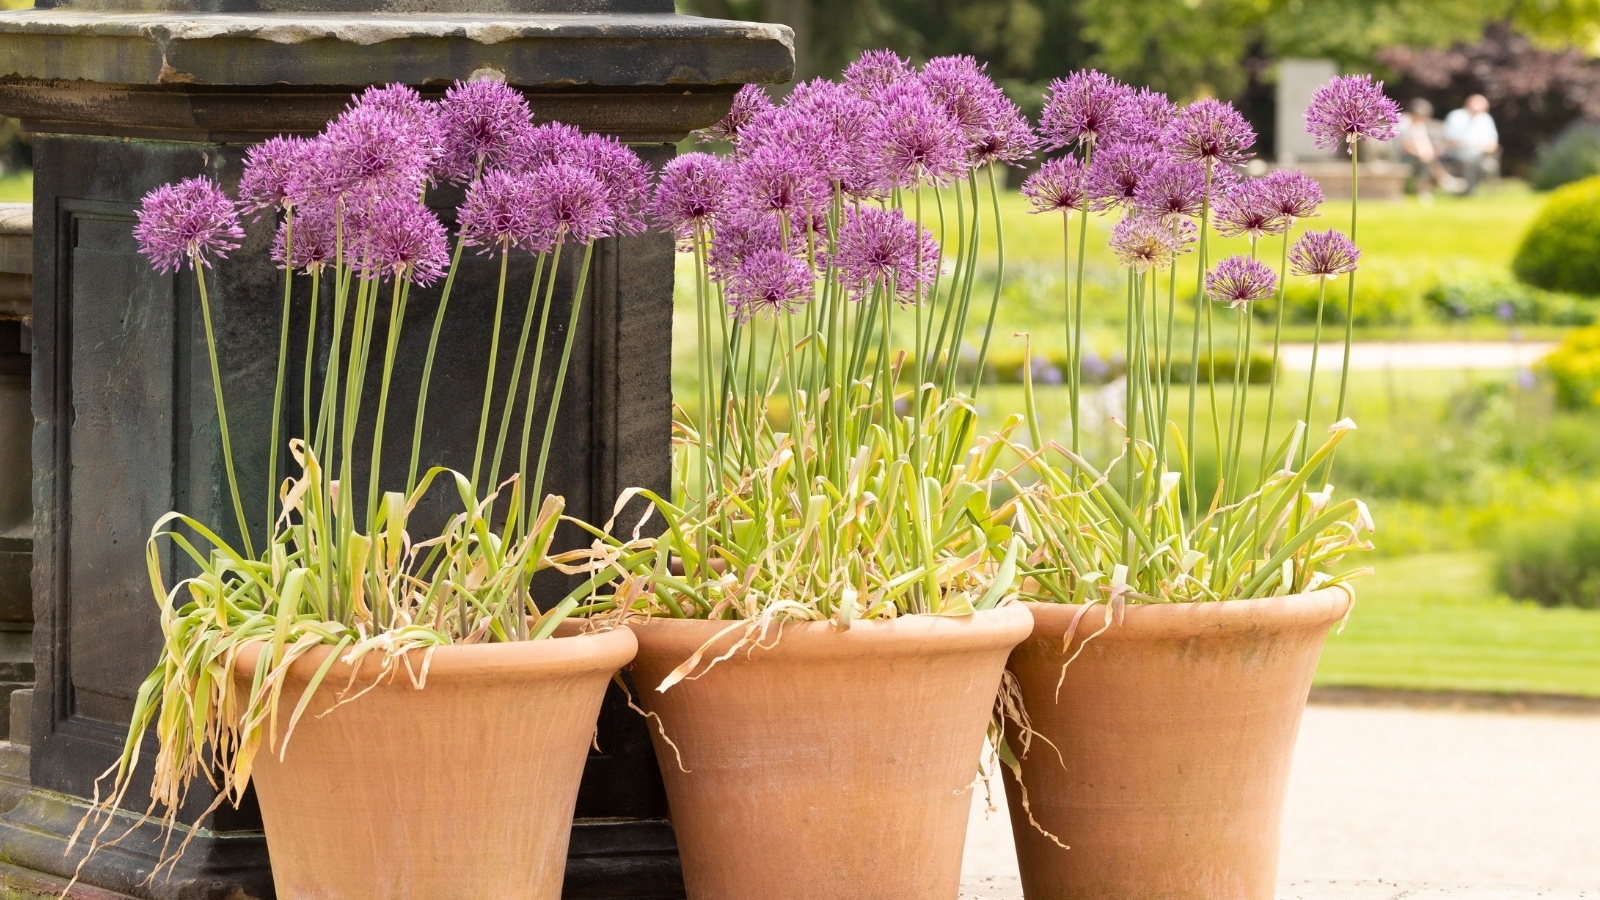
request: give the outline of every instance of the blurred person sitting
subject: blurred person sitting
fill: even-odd
[[[1494,121],[1489,112],[1489,102],[1482,94],[1475,94],[1467,98],[1463,108],[1452,111],[1446,118],[1444,124],[1445,149],[1442,158],[1458,165],[1466,182],[1466,193],[1471,194],[1484,177],[1498,175],[1499,135]]]
[[[1466,189],[1465,182],[1449,173],[1442,164],[1439,149],[1443,143],[1443,127],[1433,116],[1433,105],[1425,98],[1415,98],[1409,102],[1401,117],[1398,132],[1401,161],[1409,165],[1416,180],[1416,190],[1419,200],[1425,204],[1431,203],[1434,183],[1448,192],[1459,193]]]

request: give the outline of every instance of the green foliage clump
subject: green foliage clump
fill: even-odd
[[[1600,407],[1600,326],[1591,326],[1570,331],[1559,347],[1545,358],[1541,364],[1556,389],[1556,396],[1562,406],[1575,409]]]
[[[1555,191],[1522,240],[1512,263],[1512,269],[1518,279],[1535,287],[1592,296],[1600,294],[1600,176],[1568,185]]]
[[[1590,609],[1600,608],[1600,510],[1585,508],[1567,517],[1539,515],[1516,520],[1505,527],[1501,535],[1495,574],[1497,587],[1516,599],[1532,601],[1542,606],[1573,606]]]
[[[1438,317],[1447,320],[1476,319],[1497,319],[1508,324],[1527,324],[1581,326],[1594,324],[1600,317],[1600,303],[1571,295],[1543,290],[1517,281],[1503,270],[1473,267],[1470,271],[1442,273],[1438,281],[1424,293],[1423,299]]]
[[[1600,124],[1580,120],[1567,127],[1553,140],[1539,148],[1529,175],[1530,184],[1537,190],[1552,190],[1567,184],[1600,175]]]

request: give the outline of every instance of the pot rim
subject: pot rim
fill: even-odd
[[[1013,603],[963,616],[910,615],[887,619],[855,619],[848,630],[838,631],[832,621],[775,621],[758,653],[817,659],[889,655],[934,645],[942,651],[957,652],[1021,643],[1034,629],[1033,614],[1021,603]],[[743,634],[740,629],[729,627],[746,624],[751,620],[717,620],[653,617],[628,623],[639,635],[641,645],[660,650],[682,647],[685,657],[711,640],[720,630],[731,629],[714,643],[715,652],[724,652]]]
[[[608,630],[557,636],[543,640],[440,646],[433,649],[427,676],[427,685],[440,681],[454,684],[489,683],[620,669],[631,661],[639,648],[637,638],[627,626],[620,626]],[[320,644],[290,665],[289,680],[308,683],[334,647]],[[264,642],[251,642],[241,647],[233,660],[235,674],[252,676],[260,655],[269,645]],[[323,684],[341,683],[351,676],[353,665],[337,660],[325,677]],[[419,677],[425,649],[412,649],[404,655]],[[360,660],[359,667],[369,671],[381,661],[381,651],[374,650]],[[405,663],[397,663],[392,684],[410,684]]]
[[[1355,591],[1342,585],[1310,592],[1273,597],[1164,604],[1126,604],[1121,620],[1095,637],[1095,641],[1148,638],[1188,638],[1210,633],[1266,630],[1277,631],[1326,627],[1345,618],[1355,605]],[[1086,605],[1023,601],[1034,615],[1037,633],[1063,634]],[[1080,640],[1099,631],[1106,621],[1091,610],[1080,619],[1074,640]],[[1110,607],[1101,602],[1098,606],[1110,613]]]

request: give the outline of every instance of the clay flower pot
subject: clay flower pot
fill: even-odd
[[[579,780],[607,682],[635,654],[636,640],[627,628],[528,642],[439,647],[435,650],[424,688],[417,690],[401,665],[398,676],[322,716],[351,678],[351,666],[335,663],[291,736],[283,762],[263,744],[253,773],[279,900],[435,900],[454,897],[505,900],[559,900]],[[285,726],[303,689],[332,648],[318,648],[292,666],[280,704],[280,729]],[[247,687],[261,646],[241,651],[234,673]],[[377,658],[363,659],[355,684],[370,685],[379,668]],[[412,652],[412,667],[420,671],[422,653]]]
[[[1021,768],[1029,802],[1038,822],[1072,849],[1062,850],[1028,823],[1017,784],[1007,771],[1007,791],[1026,900],[1273,900],[1277,871],[1281,813],[1298,728],[1325,636],[1350,608],[1352,596],[1337,588],[1297,596],[1207,603],[1127,606],[1124,620],[1083,644],[1105,624],[1104,606],[1091,609],[1079,624],[1069,648],[1062,645],[1078,606],[1028,603],[1036,621],[1032,636],[1014,651],[1007,666],[1019,681],[1032,728],[1056,748],[1035,737]],[[1016,727],[1009,727],[1009,743],[1020,752]],[[1083,651],[1064,671],[1061,667],[1080,647]]]
[[[659,717],[677,752],[652,724],[652,735],[665,783],[689,900],[788,900],[792,898],[872,898],[876,900],[956,900],[973,780],[1008,652],[1031,631],[1031,615],[1019,604],[964,617],[924,616],[858,621],[842,633],[828,623],[788,623],[760,648],[739,651],[699,677],[656,692],[661,680],[731,622],[659,619],[633,624],[641,649],[632,669],[645,709]],[[704,656],[709,662],[735,642],[731,634]]]

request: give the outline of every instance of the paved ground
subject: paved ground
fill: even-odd
[[[1459,712],[1409,709],[1311,706],[1302,727],[1285,816],[1280,881],[1281,900],[1507,900],[1536,897],[1551,900],[1600,899],[1600,716]],[[967,899],[1021,900],[1008,820],[1003,812],[983,817],[981,795],[975,805],[964,865]]]
[[[1351,370],[1380,371],[1386,369],[1475,369],[1498,370],[1527,368],[1557,346],[1552,342],[1366,342],[1351,345]],[[1291,371],[1309,370],[1312,351],[1312,344],[1287,344],[1282,347],[1283,367]],[[1342,338],[1336,334],[1334,339],[1324,341],[1318,361],[1319,371],[1336,371],[1343,355]]]

